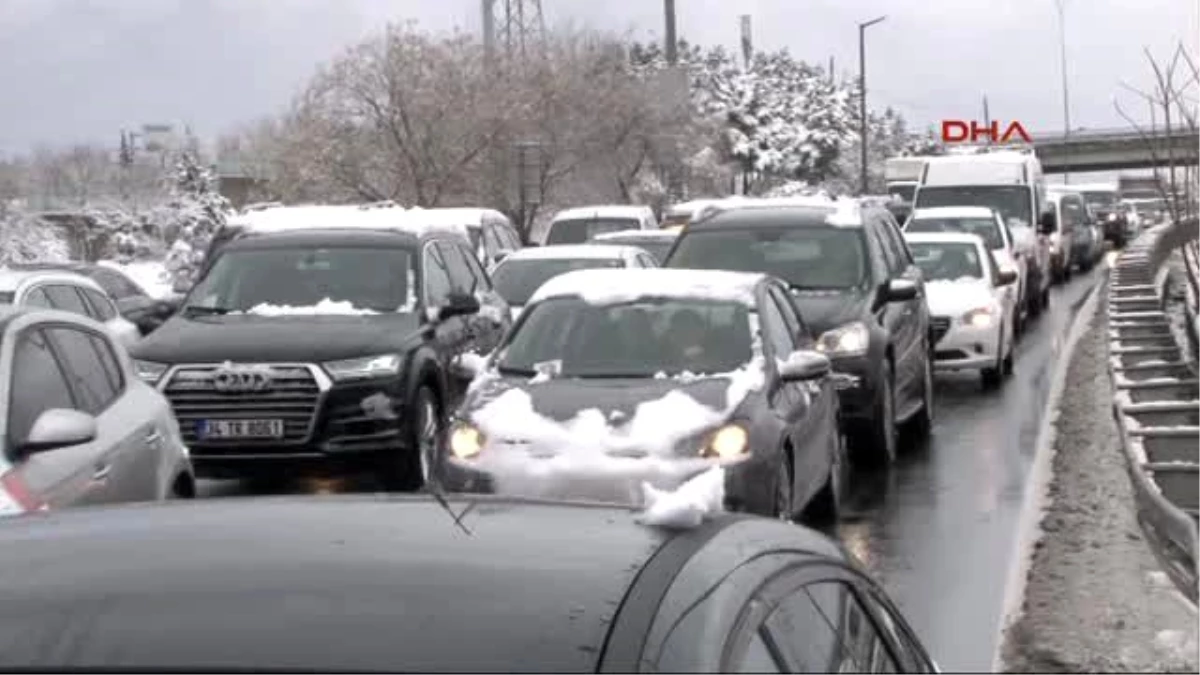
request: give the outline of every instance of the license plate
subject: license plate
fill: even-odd
[[[258,420],[202,420],[197,422],[197,436],[206,439],[276,439],[284,437],[284,421],[277,419]]]

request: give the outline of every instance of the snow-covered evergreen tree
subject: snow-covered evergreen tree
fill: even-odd
[[[201,164],[194,150],[183,150],[178,156],[168,178],[170,197],[167,203],[157,209],[154,216],[170,246],[165,266],[178,278],[190,276],[201,262],[201,258],[213,236],[226,220],[231,207],[227,199],[219,193],[217,180],[212,170]]]

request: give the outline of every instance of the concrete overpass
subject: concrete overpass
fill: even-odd
[[[1071,133],[1069,140],[1064,139],[1063,133],[1031,133],[1036,154],[1039,158],[1046,173],[1105,171],[1152,168],[1166,165],[1168,143],[1177,166],[1200,164],[1200,134],[1184,129],[1174,130],[1169,138],[1164,138],[1160,130],[1151,142],[1130,128],[1112,129],[1078,130]]]

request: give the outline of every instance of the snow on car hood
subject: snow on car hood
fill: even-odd
[[[315,305],[306,306],[275,305],[267,303],[261,303],[246,310],[246,314],[265,316],[320,315],[374,315],[380,313],[373,310],[357,308],[349,301],[334,301],[326,297]],[[230,314],[238,314],[241,312],[230,312]],[[403,308],[399,311],[411,311]]]
[[[927,301],[931,315],[957,317],[973,309],[994,305],[991,287],[985,280],[971,277],[963,277],[956,280],[932,280],[925,283]]]
[[[708,376],[656,379],[529,379],[499,378],[483,372],[470,394],[465,408],[470,419],[492,443],[523,447],[534,455],[567,455],[601,457],[670,457],[681,443],[726,421],[751,392],[761,389],[764,383],[761,359],[757,359],[738,371]]]

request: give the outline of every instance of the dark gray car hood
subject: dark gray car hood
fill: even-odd
[[[561,379],[537,382],[524,378],[505,377],[492,382],[470,397],[464,409],[472,412],[510,389],[520,389],[529,395],[535,413],[556,421],[565,422],[575,417],[581,410],[598,409],[611,423],[631,420],[640,404],[660,399],[675,391],[688,395],[698,403],[718,411],[725,411],[727,407],[726,395],[731,383],[731,378],[718,376],[687,381],[672,378],[652,379]]]

